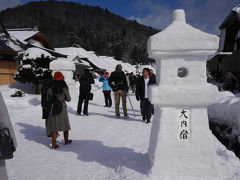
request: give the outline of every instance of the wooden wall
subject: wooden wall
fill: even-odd
[[[0,60],[0,85],[1,85],[9,84],[15,82],[15,80],[14,80],[12,75],[17,72],[17,66],[16,62],[10,61],[6,61]]]

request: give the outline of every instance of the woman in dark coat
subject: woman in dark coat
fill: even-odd
[[[50,102],[48,102],[47,93],[48,89],[51,88],[53,81],[52,77],[51,72],[46,72],[45,74],[44,72],[43,79],[44,79],[42,83],[41,94],[41,98],[42,114],[42,119],[45,119],[45,125],[47,128],[47,120],[51,109],[50,104]],[[47,134],[48,137],[52,136],[49,134]]]
[[[52,103],[54,99],[60,102],[62,106],[62,111],[58,114],[54,114],[53,109],[53,104],[52,104],[50,113],[47,122],[47,133],[52,135],[52,148],[55,149],[59,147],[56,142],[57,134],[57,132],[62,131],[64,132],[64,136],[65,144],[70,144],[72,141],[68,139],[69,134],[70,126],[67,109],[67,107],[66,100],[68,103],[71,99],[69,92],[69,90],[67,84],[65,83],[63,74],[60,72],[55,72],[53,80],[54,80],[51,87],[48,91],[47,94],[48,98]]]
[[[94,84],[94,80],[91,73],[90,75],[90,73],[89,69],[85,69],[85,70],[84,74],[80,77],[79,81],[80,83],[80,87],[79,98],[77,110],[77,115],[81,115],[82,109],[82,105],[84,101],[84,109],[83,114],[87,116],[88,114],[88,104],[90,97],[91,88],[91,84]]]

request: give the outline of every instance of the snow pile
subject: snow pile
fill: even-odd
[[[49,67],[51,71],[52,69],[53,73],[53,74],[57,71],[63,72],[61,73],[64,75],[66,83],[69,85],[71,84],[75,84],[75,80],[73,80],[73,71],[77,70],[76,69],[75,65],[73,61],[70,61],[65,58],[59,58],[55,60],[50,62]]]
[[[224,124],[234,128],[238,130],[239,136],[240,134],[240,99],[239,97],[235,97],[235,95],[228,91],[224,91],[226,92],[219,92],[217,97],[218,97],[217,103],[213,104],[208,107],[208,112],[209,118],[210,118],[216,121],[220,124]],[[235,131],[236,133],[238,132],[236,131]]]
[[[51,54],[44,50],[39,48],[31,47],[32,48],[28,48],[25,52],[23,58],[23,60],[29,59],[33,59],[33,60],[37,58],[43,58],[41,57],[48,58],[46,57],[53,58],[54,58]]]
[[[68,59],[64,58],[59,58],[55,60],[50,62],[50,66],[49,64],[50,70],[59,71],[74,71],[76,70],[75,65],[73,61],[69,61]]]
[[[24,69],[31,69],[33,67],[29,64],[26,64],[21,67]]]

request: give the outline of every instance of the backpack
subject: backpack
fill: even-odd
[[[123,81],[118,82],[120,81],[118,80],[119,81],[114,81],[111,83],[111,87],[113,91],[115,91],[119,90],[120,87],[123,86]]]
[[[53,95],[52,100],[52,115],[55,115],[53,116],[60,114],[63,108],[63,106],[61,102],[57,99],[55,95]]]
[[[16,150],[14,146],[13,140],[12,139],[10,135],[10,132],[8,128],[1,128],[0,126],[0,160],[10,159],[13,158],[13,152],[17,151]]]

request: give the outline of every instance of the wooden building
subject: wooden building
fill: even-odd
[[[232,72],[236,77],[240,78],[240,5],[231,10],[231,11],[228,15],[223,21],[220,25],[219,28],[221,30],[219,47],[219,51],[217,55],[208,62],[208,68],[211,73],[218,76],[220,79],[224,79],[222,78],[226,72]]]
[[[0,21],[0,85],[9,84],[13,82],[15,82],[12,75],[16,73],[18,61],[17,62],[18,56],[18,52],[22,51],[24,50],[24,46],[21,42],[16,39],[12,38],[8,32],[6,30],[3,24]]]

